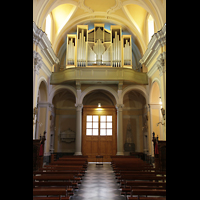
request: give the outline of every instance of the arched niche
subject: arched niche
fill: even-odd
[[[39,84],[38,97],[38,102],[46,102],[47,100],[47,87],[44,81],[41,81],[40,86]]]
[[[151,86],[149,98],[150,105],[151,129],[151,135],[154,131],[156,138],[158,135],[158,139],[161,140],[162,140],[164,136],[163,133],[163,126],[160,124],[157,123],[162,122],[162,116],[161,112],[162,104],[162,100],[160,92],[159,82],[155,81],[154,80]]]
[[[151,88],[150,93],[150,104],[159,104],[160,102],[160,96],[161,98],[160,94],[160,90],[159,85],[157,81],[154,81]]]
[[[147,113],[146,104],[146,99],[144,95],[141,91],[134,89],[133,89],[126,92],[123,97],[123,105],[124,103],[123,112],[123,135],[124,149],[125,153],[128,153],[129,151],[127,147],[128,145],[129,147],[131,142],[133,147],[134,145],[134,151],[132,148],[132,151],[139,152],[143,152],[146,147],[144,141],[144,135],[147,134],[148,130],[143,128],[146,121],[145,115],[146,117]]]
[[[60,88],[54,92],[54,95],[52,99],[52,103],[54,106],[55,118],[54,116],[55,123],[54,121],[55,126],[54,145],[54,152],[57,153],[63,154],[64,153],[69,153],[73,154],[75,151],[75,140],[73,139],[72,141],[68,142],[68,140],[63,139],[62,135],[70,131],[76,133],[76,106],[75,108],[76,99],[75,94],[69,89],[64,88]]]

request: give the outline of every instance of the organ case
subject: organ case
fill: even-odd
[[[105,29],[103,24],[94,24],[94,28],[88,31],[88,25],[77,25],[77,35],[73,34],[68,34],[67,37],[66,65],[66,68],[75,67],[84,67],[96,65],[98,66],[121,67],[132,68],[132,50],[131,45],[132,47],[131,35],[122,35],[122,27],[118,25],[111,25],[109,30]]]

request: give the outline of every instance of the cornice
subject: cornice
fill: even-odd
[[[48,38],[45,32],[44,32],[36,26],[35,22],[33,22],[33,43],[40,47],[41,50],[43,54],[46,58],[52,67],[53,64],[57,64],[59,63],[59,59],[56,56],[51,46],[51,43]]]
[[[148,45],[147,49],[144,54],[142,58],[139,62],[142,64],[146,64],[145,65],[147,68],[148,66],[149,65],[151,61],[157,53],[160,47],[164,46],[166,43],[166,23],[165,23],[162,29],[153,35]]]

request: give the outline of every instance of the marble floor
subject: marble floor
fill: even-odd
[[[104,161],[103,165],[96,165],[96,163],[88,163],[88,167],[81,184],[80,188],[75,193],[72,199],[77,200],[123,200],[127,199],[125,197],[120,195],[121,192],[117,183],[116,182],[115,176],[111,166],[109,162],[105,163]]]

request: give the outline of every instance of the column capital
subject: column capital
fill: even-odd
[[[77,111],[82,111],[83,105],[84,104],[75,104],[76,110]]]
[[[118,112],[119,111],[123,111],[124,104],[116,104],[115,106]]]

